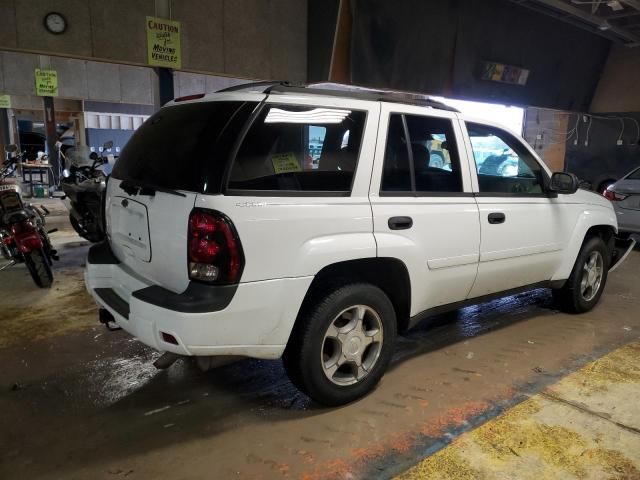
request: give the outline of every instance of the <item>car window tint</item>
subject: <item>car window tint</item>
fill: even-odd
[[[440,192],[462,192],[462,184],[459,160],[451,121],[447,119],[413,115],[391,114],[389,118],[381,191],[390,193],[399,192],[433,193]],[[405,121],[407,129],[405,133]]]
[[[359,152],[366,116],[366,112],[333,108],[281,105],[271,105],[264,108],[252,125],[242,143],[232,167],[228,184],[228,189],[260,191],[287,191],[350,192]]]
[[[409,134],[411,151],[413,159],[416,192],[462,192],[462,184],[459,159],[451,120],[447,119],[423,116],[405,115]]]
[[[382,183],[381,191],[392,192],[409,192],[413,190],[411,183],[411,178],[408,148],[408,142],[405,135],[403,116],[400,114],[392,114],[389,119],[384,161]]]
[[[116,163],[112,173],[114,178],[147,184],[159,187],[209,193],[219,193],[223,175],[232,149],[237,140],[238,134],[256,105],[254,102],[225,102],[200,102],[180,104],[163,108],[150,117],[133,135],[124,148]]]
[[[478,176],[479,187],[480,193],[505,193],[518,195],[539,194],[544,193],[545,175],[544,170],[523,144],[512,135],[500,129],[479,124],[467,123],[467,125]]]

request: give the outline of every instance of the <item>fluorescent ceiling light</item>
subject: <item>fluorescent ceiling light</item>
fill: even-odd
[[[303,111],[289,111],[278,108],[271,108],[265,120],[265,123],[291,123],[314,124],[340,124],[347,116],[351,114],[350,110],[331,109],[323,108],[315,108],[311,110]]]

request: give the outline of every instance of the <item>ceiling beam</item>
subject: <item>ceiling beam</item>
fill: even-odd
[[[576,17],[581,20],[606,32],[614,33],[619,37],[623,38],[628,44],[634,45],[640,45],[640,36],[632,33],[623,28],[606,23],[604,18],[593,15],[560,0],[534,0],[534,2],[544,5]],[[600,28],[604,26],[607,28]],[[632,0],[624,0],[628,1]]]
[[[627,11],[619,13],[609,14],[611,15],[602,16],[607,20],[613,20],[627,18],[640,15],[640,11],[632,10],[627,10]]]
[[[629,6],[635,9],[636,10],[640,10],[640,0],[619,0],[620,2]]]

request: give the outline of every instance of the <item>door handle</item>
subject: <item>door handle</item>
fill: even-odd
[[[506,219],[506,215],[504,213],[498,212],[493,212],[495,213],[490,213],[488,216],[488,222],[491,224],[499,224],[504,223]]]
[[[391,217],[388,221],[388,225],[391,230],[399,230],[408,229],[412,227],[413,221],[411,217],[405,216],[398,216],[396,217]]]

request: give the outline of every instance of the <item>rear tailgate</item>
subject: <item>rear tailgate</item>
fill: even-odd
[[[178,293],[184,291],[189,283],[187,267],[187,226],[189,215],[194,205],[196,194],[189,192],[180,192],[184,197],[157,191],[154,195],[131,195],[120,188],[121,181],[113,178],[108,184],[108,199],[106,207],[107,227],[112,249],[121,262],[125,265],[136,275],[142,277],[150,283],[156,284]]]
[[[187,254],[188,221],[198,192],[217,193],[230,151],[236,140],[239,132],[257,103],[240,99],[236,96],[221,94],[213,100],[190,102],[164,107],[148,119],[134,134],[125,147],[113,170],[107,189],[106,210],[107,231],[112,249],[127,270],[145,284],[160,286],[181,294],[189,285]]]

